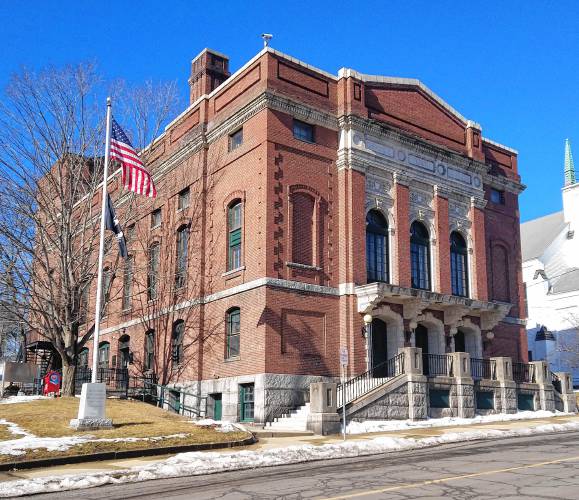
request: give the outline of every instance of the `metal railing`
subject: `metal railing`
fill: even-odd
[[[496,380],[496,365],[495,360],[478,358],[470,358],[471,371],[471,375],[473,379],[478,380],[486,379],[487,380]]]
[[[513,364],[513,380],[518,383],[535,383],[534,370],[533,365],[525,363],[515,362]]]
[[[429,376],[452,376],[453,374],[452,357],[447,354],[437,354],[423,353],[422,357],[423,361],[423,374]]]
[[[144,380],[144,389],[142,395],[143,401],[148,400],[152,403],[161,408],[165,408],[175,413],[190,417],[204,417],[207,413],[207,397],[188,392],[176,387],[170,387]],[[194,401],[193,405],[188,404],[187,398],[192,398]]]
[[[105,384],[107,395],[115,395],[124,397],[128,397],[129,379],[129,370],[126,368],[106,368],[102,367],[97,369],[97,382]],[[88,367],[78,366],[75,373],[75,393],[80,394],[81,392],[83,383],[90,383],[92,379],[92,369]]]
[[[371,369],[342,383],[339,383],[337,389],[337,402],[339,407],[349,403],[370,392],[383,384],[392,378],[397,377],[405,373],[404,366],[404,354],[401,353],[386,361],[375,366]]]

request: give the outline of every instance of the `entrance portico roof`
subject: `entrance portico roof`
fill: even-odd
[[[358,312],[362,314],[370,313],[384,302],[399,304],[403,305],[403,318],[412,321],[419,321],[422,313],[425,309],[442,311],[444,315],[444,324],[453,327],[459,326],[464,316],[480,317],[481,330],[486,331],[490,330],[506,317],[512,307],[510,303],[491,301],[485,301],[424,290],[405,287],[379,282],[375,282],[355,287],[358,305]]]

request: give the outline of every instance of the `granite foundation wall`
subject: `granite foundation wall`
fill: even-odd
[[[409,390],[408,383],[404,383],[403,385],[384,395],[375,401],[348,415],[349,420],[357,421],[372,420],[405,420],[410,418],[409,409]]]
[[[254,384],[254,422],[263,423],[303,405],[309,401],[309,388],[311,383],[318,382],[331,382],[335,380],[329,377],[281,374],[258,374],[207,380],[187,382],[178,385],[184,390],[207,398],[207,408],[200,407],[202,414],[208,417],[213,417],[213,411],[211,394],[220,394],[222,403],[222,421],[235,422],[239,420],[240,410],[239,393],[241,384]],[[199,404],[197,398],[185,395],[183,403],[194,407]]]

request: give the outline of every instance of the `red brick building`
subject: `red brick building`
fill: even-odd
[[[349,353],[348,375],[356,375],[393,357],[400,346],[415,345],[434,355],[461,349],[478,358],[503,355],[526,362],[527,351],[523,314],[518,196],[522,189],[514,150],[483,138],[480,125],[462,116],[418,80],[364,75],[348,68],[331,75],[267,47],[230,76],[228,57],[207,49],[192,61],[190,105],[145,152],[160,195],[153,201],[141,200],[128,229],[132,259],[112,283],[102,330],[100,361],[103,367],[133,362],[133,370],[158,372],[160,380],[209,397],[210,405],[222,408],[223,419],[265,421],[281,409],[302,405],[311,381],[339,376],[339,347],[346,347]],[[372,315],[372,329],[364,328],[363,316]],[[120,210],[129,196],[118,193]],[[109,252],[107,266],[113,266],[114,252]]]

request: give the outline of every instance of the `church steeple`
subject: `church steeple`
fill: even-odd
[[[565,180],[565,186],[569,186],[575,184],[576,182],[575,170],[573,160],[570,143],[569,139],[566,139],[565,144],[565,164],[564,168]]]

